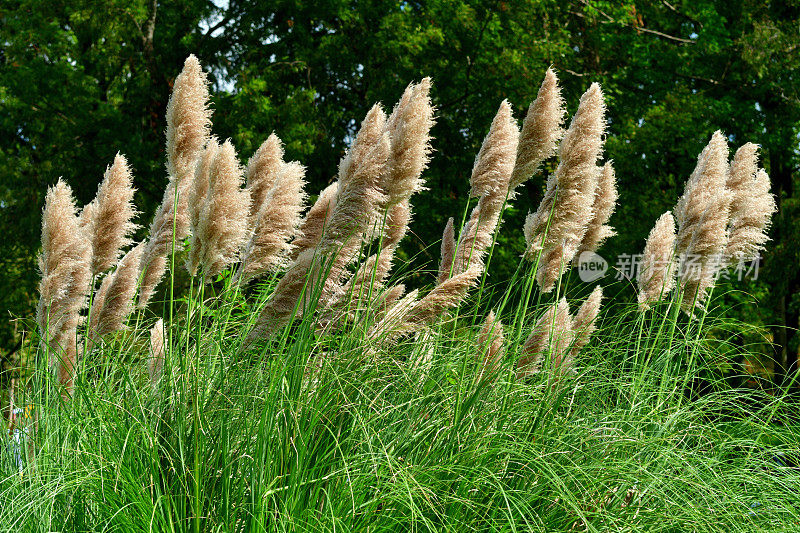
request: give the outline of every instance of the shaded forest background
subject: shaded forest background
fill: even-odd
[[[437,115],[433,160],[425,175],[429,191],[416,196],[413,232],[403,247],[403,257],[435,267],[438,240],[447,217],[462,215],[473,158],[501,100],[507,97],[521,120],[549,65],[558,72],[570,112],[591,81],[601,82],[607,99],[609,122],[606,157],[615,160],[621,201],[612,221],[619,234],[599,251],[613,266],[618,255],[640,253],[647,233],[658,216],[673,206],[711,133],[722,128],[734,149],[748,140],[758,144],[780,206],[757,279],[731,285],[720,312],[767,327],[774,345],[764,350],[776,359],[779,376],[796,364],[800,274],[798,179],[800,119],[800,3],[727,0],[657,1],[522,0],[518,1],[314,1],[102,0],[70,1],[0,0],[0,311],[0,357],[7,368],[23,341],[20,318],[30,316],[35,305],[41,209],[47,187],[63,175],[83,204],[92,199],[105,168],[118,150],[126,155],[134,170],[141,224],[146,227],[165,187],[164,149],[165,109],[172,83],[189,52],[197,55],[213,82],[214,134],[231,138],[245,160],[273,130],[286,142],[286,157],[305,163],[312,196],[330,181],[358,123],[375,100],[391,106],[409,82],[431,75]],[[522,250],[524,214],[536,207],[545,181],[541,176],[531,181],[506,215],[500,243],[493,256],[492,281],[502,281],[515,268]],[[629,297],[633,289],[623,279],[610,293]],[[760,305],[737,305],[755,298]]]

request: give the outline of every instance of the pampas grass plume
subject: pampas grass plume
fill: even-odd
[[[671,292],[674,287],[677,268],[675,260],[675,222],[673,214],[669,211],[659,216],[647,239],[637,274],[638,294],[638,300],[641,311],[649,309],[651,303],[663,298]]]
[[[87,330],[89,340],[95,342],[101,337],[109,333],[124,329],[124,322],[133,308],[133,300],[137,287],[139,267],[145,244],[141,243],[132,249],[120,260],[116,270],[105,277],[93,300]]]
[[[579,106],[559,147],[559,165],[548,181],[545,196],[536,212],[528,217],[525,226],[527,244],[526,259],[535,260],[538,252],[543,251],[537,273],[537,280],[543,292],[552,291],[564,268],[575,256],[593,217],[593,209],[599,174],[596,162],[602,151],[603,142],[602,138],[605,128],[605,104],[600,86],[594,82],[581,98]]]
[[[517,379],[525,378],[539,371],[546,355],[549,351],[554,368],[559,368],[566,352],[573,340],[573,324],[569,310],[569,306],[565,298],[561,298],[558,302],[550,305],[545,313],[540,317],[529,336],[524,343],[522,349],[522,355],[516,364],[517,374]]]
[[[611,161],[603,165],[596,188],[593,207],[593,217],[579,247],[577,254],[584,252],[595,252],[607,238],[614,236],[616,232],[608,223],[615,209],[618,196],[614,171]]]
[[[775,200],[770,191],[770,179],[765,170],[757,168],[757,146],[748,142],[737,151],[732,164],[728,186],[732,193],[729,227],[729,236],[725,254],[726,262],[732,265],[756,259],[766,243],[769,239],[766,233],[771,221],[772,216],[777,210]]]
[[[510,182],[511,191],[537,173],[543,161],[555,154],[558,141],[563,134],[562,124],[566,112],[561,95],[557,77],[552,69],[548,68],[535,100],[531,103],[524,119],[518,147],[514,169]]]
[[[248,218],[250,210],[250,200],[249,191],[243,188],[243,173],[238,161],[234,147],[229,140],[220,146],[211,164],[208,191],[203,204],[202,215],[197,228],[197,239],[201,249],[200,255],[204,273],[207,279],[217,275],[226,267],[238,259],[238,254],[248,236]]]
[[[708,291],[714,284],[716,274],[722,265],[722,257],[726,249],[727,239],[726,227],[728,223],[731,195],[726,186],[729,171],[728,160],[728,146],[725,138],[720,131],[716,131],[698,159],[697,166],[687,182],[684,193],[675,208],[675,216],[678,224],[677,241],[677,249],[682,263],[679,272],[684,297],[682,306],[685,311],[690,312],[693,306],[702,306]]]

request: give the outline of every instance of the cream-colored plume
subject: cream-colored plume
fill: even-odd
[[[638,295],[639,306],[642,311],[649,309],[650,304],[667,296],[675,286],[676,273],[677,269],[675,243],[675,221],[672,213],[668,211],[660,216],[648,236],[637,273]]]
[[[536,212],[528,216],[525,226],[525,233],[527,244],[526,258],[533,261],[541,251],[537,274],[537,280],[543,292],[551,292],[566,267],[576,254],[593,217],[593,209],[599,176],[597,161],[602,151],[603,141],[602,137],[605,129],[605,104],[600,86],[595,83],[582,95],[578,109],[559,147],[559,166],[548,179],[545,195]]]
[[[491,380],[499,370],[503,354],[504,330],[502,323],[491,310],[483,325],[478,338],[480,368],[477,381],[482,382]]]
[[[437,284],[441,284],[451,276],[453,264],[456,248],[454,232],[454,219],[450,216],[443,232],[440,255],[440,262],[437,280]]]
[[[199,223],[196,233],[196,240],[199,245],[201,262],[206,279],[209,280],[238,259],[240,250],[248,238],[248,218],[250,211],[250,198],[249,191],[243,187],[243,173],[233,146],[228,139],[219,148],[211,164],[209,175],[208,192],[204,200]]]
[[[338,182],[333,182],[324,189],[320,194],[317,200],[312,206],[306,214],[301,223],[296,237],[292,242],[292,247],[288,258],[293,261],[304,251],[315,248],[321,241],[323,233],[329,222],[335,206],[338,192]]]
[[[563,365],[565,369],[571,368],[575,358],[580,351],[587,345],[592,335],[596,330],[596,321],[600,310],[603,293],[601,286],[596,286],[580,307],[573,318],[572,326],[574,334],[574,340],[568,356],[566,357]]]
[[[137,287],[139,267],[145,244],[141,243],[128,252],[119,262],[115,271],[106,275],[94,297],[92,303],[87,330],[87,335],[90,342],[95,343],[104,335],[124,329],[124,322],[133,309],[134,298]]]
[[[155,389],[163,374],[164,365],[166,356],[165,349],[165,345],[164,326],[163,319],[159,318],[150,331],[150,336],[149,343],[150,353],[148,359],[148,376],[152,388]]]
[[[196,160],[207,141],[211,125],[211,112],[208,106],[209,97],[207,76],[202,70],[200,63],[194,55],[190,55],[185,61],[183,69],[175,80],[166,111],[167,126],[166,135],[167,170],[169,177],[179,185],[192,180]],[[185,210],[187,198],[183,198],[179,203],[179,211]]]
[[[731,166],[728,188],[732,195],[729,225],[729,235],[725,257],[727,264],[734,265],[756,259],[766,243],[769,239],[766,233],[776,208],[774,197],[770,192],[770,178],[763,169],[758,169],[757,146],[748,142],[737,150]]]
[[[536,98],[530,105],[525,118],[520,136],[515,165],[509,187],[511,191],[537,173],[543,161],[555,154],[558,141],[563,134],[562,124],[566,112],[558,84],[558,80],[553,70],[549,68],[541,85]]]
[[[209,138],[211,113],[208,107],[208,81],[196,57],[191,54],[186,60],[182,71],[175,80],[166,113],[167,122],[166,141],[168,183],[161,203],[150,226],[149,238],[141,259],[141,282],[138,307],[143,309],[152,297],[166,271],[168,254],[172,253],[173,243],[177,246],[189,233],[191,227],[188,206],[188,200],[197,161]]]
[[[372,330],[382,334],[384,339],[390,339],[434,320],[447,309],[455,307],[461,303],[484,271],[483,257],[490,246],[508,190],[508,185],[513,166],[519,133],[508,102],[504,101],[501,105],[475,161],[471,179],[471,195],[480,198],[461,234],[453,259],[453,275],[440,282],[426,295],[392,314],[393,324],[385,320],[376,323]],[[445,266],[450,256],[444,253],[440,263],[440,272],[451,270]]]
[[[474,266],[479,273],[483,270],[483,259],[489,248],[507,196],[510,178],[514,168],[514,163],[519,137],[519,131],[512,114],[511,106],[507,101],[503,101],[484,140],[473,167],[470,182],[471,186],[470,197],[479,197],[478,205],[472,210],[470,217],[461,232],[454,258],[454,275],[462,274]]]
[[[273,185],[261,202],[261,207],[253,219],[254,229],[243,251],[241,268],[237,275],[247,280],[288,266],[288,253],[291,247],[289,242],[296,233],[305,201],[304,185],[305,168],[297,162],[285,163],[281,161],[280,168]]]
[[[574,340],[573,323],[569,310],[569,306],[565,298],[561,298],[558,302],[550,305],[544,315],[540,317],[529,336],[523,344],[521,357],[516,364],[516,373],[517,379],[525,378],[540,371],[542,364],[549,353],[551,365],[555,369],[559,369],[564,361],[567,351]]]
[[[190,248],[186,263],[186,267],[190,274],[194,277],[200,264],[203,250],[201,241],[202,235],[199,230],[202,220],[205,215],[204,211],[206,207],[210,184],[212,167],[220,148],[218,141],[214,138],[210,139],[197,163],[191,188],[189,190],[188,209],[190,228]]]
[[[613,166],[610,161],[604,164],[601,171],[594,197],[593,216],[577,252],[576,259],[582,252],[595,252],[606,239],[617,234],[608,223],[615,209],[618,196]]]
[[[716,274],[723,265],[723,255],[726,249],[727,239],[726,229],[728,222],[731,195],[726,186],[729,171],[727,142],[721,132],[717,131],[699,156],[697,166],[687,182],[683,196],[679,200],[674,211],[678,226],[676,242],[681,264],[678,271],[683,295],[682,308],[689,313],[694,306],[702,307],[709,289],[714,285]]]
[[[324,305],[334,297],[337,289],[341,289],[340,278],[345,267],[358,250],[362,236],[374,225],[382,206],[386,205],[386,196],[379,187],[389,162],[391,145],[389,135],[385,131],[386,117],[379,105],[375,105],[367,114],[351,148],[340,163],[336,201],[328,221],[316,219],[313,224],[303,223],[304,237],[313,240],[315,229],[325,226],[317,248],[305,248],[300,251],[280,281],[263,309],[254,329],[248,337],[248,342],[264,336],[268,336],[287,323],[296,309],[298,316],[304,313],[311,293],[319,296],[319,300]],[[328,206],[321,205],[317,213],[326,213]]]
[[[376,225],[376,229],[384,235],[380,240],[378,252],[362,263],[348,282],[337,291],[343,300],[336,302],[340,307],[346,303],[348,307],[354,296],[357,300],[363,294],[370,294],[381,286],[391,270],[394,253],[405,235],[411,218],[411,196],[420,190],[423,182],[421,176],[428,163],[430,151],[430,130],[433,124],[433,110],[429,97],[431,78],[425,78],[418,84],[409,84],[386,123],[386,131],[389,135],[391,146],[389,165],[379,188],[386,196],[386,213],[384,223]],[[378,235],[370,234],[366,240],[373,240]]]
[[[246,186],[250,193],[252,201],[250,215],[251,225],[253,229],[257,223],[257,216],[277,181],[284,164],[283,157],[284,152],[282,142],[273,132],[261,145],[250,159],[245,170]]]
[[[130,170],[125,157],[117,153],[111,166],[107,167],[105,174],[94,200],[81,214],[86,232],[90,236],[92,249],[92,260],[91,267],[92,275],[96,275],[111,268],[119,258],[122,249],[131,243],[129,236],[137,227],[132,221],[136,214],[133,204],[134,189]]]
[[[40,297],[37,308],[37,323],[42,341],[49,349],[51,366],[56,366],[60,382],[71,386],[71,377],[77,357],[76,339],[81,310],[85,304],[91,281],[91,246],[88,236],[81,226],[70,187],[60,180],[47,191],[42,224],[42,250],[38,258],[41,279],[39,285]]]

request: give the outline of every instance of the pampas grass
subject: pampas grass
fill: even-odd
[[[544,293],[552,291],[566,266],[576,254],[592,220],[599,173],[596,163],[602,152],[602,136],[605,130],[605,104],[600,86],[595,83],[582,95],[578,109],[559,147],[559,164],[556,170],[548,179],[545,195],[536,212],[528,216],[524,229],[527,245],[526,258],[533,261],[541,253],[537,274],[537,281]]]
[[[106,275],[93,299],[87,329],[88,340],[94,344],[104,335],[124,329],[124,323],[134,307],[134,298],[137,287],[139,267],[144,248],[144,243],[140,243],[129,251],[119,262],[115,271]]]
[[[182,71],[175,81],[166,112],[167,124],[166,141],[168,184],[161,203],[150,226],[149,239],[143,253],[140,266],[142,281],[140,289],[138,307],[145,308],[152,297],[167,268],[167,255],[174,244],[187,237],[191,227],[188,209],[188,198],[194,175],[196,162],[209,137],[211,112],[208,107],[208,81],[196,57],[191,54],[186,60]]]
[[[659,216],[647,239],[638,271],[637,283],[638,287],[638,301],[641,310],[647,310],[652,303],[666,297],[675,286],[675,281],[677,270],[675,244],[675,222],[673,214],[669,211]]]
[[[572,317],[569,312],[569,306],[565,298],[561,298],[558,302],[551,304],[536,323],[531,333],[525,341],[522,347],[521,356],[516,363],[516,379],[524,379],[539,372],[548,353],[554,369],[560,367],[574,338]]]
[[[240,250],[248,239],[248,220],[251,204],[249,190],[243,187],[243,171],[239,164],[235,150],[228,139],[217,150],[208,173],[208,192],[203,201],[195,242],[198,246],[200,260],[206,280],[215,276],[228,266],[238,260]]]
[[[728,187],[732,191],[727,247],[724,255],[727,263],[733,265],[756,259],[769,239],[767,232],[773,215],[777,210],[774,197],[770,192],[770,180],[765,170],[758,169],[756,146],[749,142],[738,150],[732,163]]]
[[[731,195],[726,186],[729,171],[727,142],[721,132],[717,130],[700,155],[695,169],[687,182],[683,196],[679,200],[674,211],[678,227],[676,242],[681,264],[679,268],[680,285],[684,295],[682,307],[689,314],[694,307],[701,307],[704,303],[710,288],[714,285],[716,274],[720,270],[727,242],[727,229]]]
[[[55,367],[59,382],[65,385],[67,392],[71,393],[73,372],[77,359],[77,328],[81,320],[80,311],[84,308],[90,287],[91,277],[91,248],[90,241],[77,216],[75,202],[70,187],[60,179],[47,192],[42,219],[42,250],[37,260],[41,274],[36,320],[42,342],[48,349],[50,366]]]
[[[479,363],[478,382],[483,382],[492,380],[499,370],[500,365],[503,355],[503,345],[505,340],[503,323],[496,316],[493,311],[490,311],[485,320],[478,337],[478,346],[480,347],[479,358]]]
[[[454,219],[450,216],[443,232],[440,250],[440,261],[437,279],[437,284],[441,284],[451,276],[456,249],[454,230]]]
[[[608,223],[615,209],[618,196],[614,171],[611,161],[604,164],[600,173],[594,197],[593,216],[577,252],[576,257],[585,252],[595,252],[605,240],[617,234]]]
[[[304,192],[305,180],[305,168],[297,162],[281,163],[274,184],[263,199],[261,207],[252,219],[253,231],[242,253],[241,268],[237,274],[246,280],[279,270],[288,266],[288,254],[292,247],[290,241],[297,231],[306,196]]]
[[[149,353],[147,369],[149,381],[152,388],[156,389],[162,377],[166,356],[165,347],[164,324],[163,319],[158,319],[149,331]]]
[[[122,249],[131,243],[130,235],[138,227],[131,221],[137,214],[133,204],[134,189],[132,176],[125,157],[117,153],[112,164],[107,168],[94,200],[84,208],[80,218],[85,218],[84,227],[91,240],[92,250],[91,272],[94,276],[111,268],[119,258]]]
[[[555,154],[558,142],[563,134],[562,125],[566,112],[555,72],[549,67],[536,97],[531,103],[524,119],[519,141],[514,168],[509,187],[511,191],[538,172],[543,161]]]

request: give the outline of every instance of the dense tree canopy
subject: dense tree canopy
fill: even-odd
[[[702,147],[715,129],[723,129],[734,148],[749,140],[762,146],[763,164],[771,176],[780,207],[760,278],[743,287],[761,300],[759,322],[772,325],[778,353],[786,362],[797,349],[794,333],[800,312],[797,183],[800,112],[800,5],[739,0],[655,2],[570,0],[480,1],[243,1],[73,0],[69,1],[1,0],[0,5],[0,219],[1,305],[15,318],[29,315],[36,299],[39,218],[46,188],[62,175],[83,202],[88,202],[117,150],[127,155],[134,169],[142,224],[146,224],[166,183],[163,143],[164,113],[172,81],[188,53],[194,53],[210,72],[214,86],[215,134],[232,139],[242,157],[249,157],[272,130],[285,141],[287,157],[307,164],[312,195],[329,181],[358,123],[375,100],[390,106],[409,82],[431,75],[437,119],[432,165],[425,175],[429,191],[416,198],[414,231],[403,252],[429,259],[447,216],[462,216],[472,161],[500,101],[508,98],[520,120],[549,65],[558,71],[570,112],[591,81],[601,82],[607,99],[609,123],[606,157],[614,160],[620,185],[620,204],[612,222],[620,233],[600,251],[606,257],[640,252],[646,235],[658,215],[674,205]],[[513,268],[521,251],[522,216],[536,205],[544,180],[532,180],[507,214],[493,276]],[[19,327],[3,319],[0,349],[8,355],[20,342]]]

